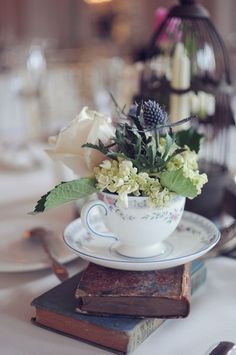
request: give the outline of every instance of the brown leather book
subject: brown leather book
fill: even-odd
[[[191,291],[190,282],[190,265],[188,264],[169,269],[153,271],[136,272],[132,271],[125,271],[110,269],[90,263],[88,267],[84,272],[76,290],[75,296],[77,299],[77,306],[76,310],[81,313],[92,314],[131,316],[138,317],[171,318],[185,317],[189,314],[190,306],[190,295]]]

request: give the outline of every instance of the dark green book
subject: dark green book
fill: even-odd
[[[75,338],[106,349],[119,354],[123,354],[131,352],[140,344],[165,321],[164,319],[152,318],[148,318],[140,319],[131,317],[105,316],[84,315],[76,312],[77,301],[74,296],[76,289],[81,277],[80,273],[35,299],[32,304],[36,309],[36,316],[33,322],[38,325],[46,328]],[[199,286],[204,283],[206,276],[206,269],[202,261],[195,261],[192,265],[191,275],[192,291],[193,293]]]

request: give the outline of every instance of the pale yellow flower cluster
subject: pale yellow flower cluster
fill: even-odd
[[[164,207],[168,205],[171,199],[175,197],[177,193],[171,192],[166,188],[161,187],[160,183],[159,186],[159,187],[154,185],[157,185],[158,181],[157,179],[151,179],[154,180],[154,183],[150,185],[146,192],[147,196],[149,196],[149,202],[150,206],[157,207]]]
[[[97,188],[102,191],[107,191],[118,194],[118,204],[122,207],[128,207],[128,195],[140,196],[140,195],[149,197],[149,204],[155,207],[162,207],[168,205],[171,199],[176,196],[176,193],[170,191],[161,185],[159,180],[161,173],[158,174],[155,178],[150,176],[145,172],[138,173],[137,168],[133,166],[132,161],[121,159],[117,160],[105,160],[99,166],[94,169],[95,177],[97,181]],[[185,178],[189,178],[195,187],[198,195],[200,194],[203,186],[207,181],[207,175],[199,173],[197,160],[198,156],[196,152],[190,150],[186,145],[184,151],[175,155],[172,154],[179,148],[176,144],[172,144],[171,148],[168,155],[173,155],[171,159],[166,163],[165,171],[177,171],[181,169]],[[165,150],[166,142],[165,138],[161,138],[158,150],[163,155]],[[165,159],[169,159],[167,155]]]
[[[165,206],[175,194],[170,192],[165,188],[162,187],[158,179],[152,178],[146,173],[138,173],[137,168],[134,167],[131,161],[119,159],[118,161],[114,160],[113,161],[107,160],[94,169],[95,177],[97,181],[97,188],[102,191],[107,190],[110,192],[118,194],[118,203],[120,207],[128,208],[128,195],[140,196],[140,195],[149,197],[150,206]]]
[[[167,164],[166,168],[169,172],[170,171],[181,169],[183,170],[183,173],[185,177],[190,179],[193,184],[196,188],[198,193],[199,195],[204,184],[208,181],[207,176],[205,173],[201,174],[199,173],[198,166],[198,161],[197,163],[198,156],[196,152],[194,151],[190,151],[188,147],[186,145],[185,149],[185,151],[181,153],[176,155],[172,158],[170,160]]]
[[[161,137],[159,143],[158,151],[163,155],[165,151],[166,141],[167,140],[163,137]],[[169,150],[168,155],[167,157],[171,155],[175,152],[175,150],[179,148],[177,144],[174,141],[171,146]]]

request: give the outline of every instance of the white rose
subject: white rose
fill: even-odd
[[[113,126],[110,118],[99,113],[88,109],[88,107],[84,107],[80,114],[65,128],[56,136],[50,138],[49,142],[53,145],[52,148],[47,150],[47,152],[52,159],[61,161],[70,168],[80,177],[85,177],[93,175],[93,171],[94,167],[99,165],[104,159],[104,155],[95,149],[81,147],[83,144],[88,143],[97,144],[99,139],[105,144],[109,144],[112,137],[114,137],[115,130]]]

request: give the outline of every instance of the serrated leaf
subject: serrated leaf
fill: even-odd
[[[177,169],[179,170],[171,171],[166,171],[161,173],[160,176],[160,181],[162,186],[168,188],[169,190],[186,197],[193,198],[197,195],[197,190],[190,179],[185,177],[182,169]]]
[[[126,159],[126,157],[123,153],[117,152],[110,152],[106,154],[107,157],[114,160],[118,160],[119,157],[125,159]]]
[[[153,146],[149,145],[146,150],[146,154],[148,162],[148,164],[150,167],[151,168],[153,167],[155,159],[154,151],[153,150]]]
[[[155,140],[152,140],[148,146],[149,147],[151,147],[152,151],[154,157],[156,157],[156,156],[158,152],[156,142]]]
[[[63,182],[56,186],[53,189],[43,196],[41,198],[37,203],[34,210],[33,214],[46,211],[50,209],[54,208],[66,203],[83,198],[92,194],[98,191],[96,187],[96,180],[93,178],[82,178],[80,179],[74,180],[67,182]]]
[[[162,157],[165,161],[167,157],[171,147],[173,143],[173,139],[167,132],[165,139],[166,137],[165,148],[164,153]]]
[[[158,171],[159,171],[165,166],[166,162],[165,160],[157,156],[156,155],[155,162],[155,166]]]
[[[127,124],[125,124],[124,127],[124,133],[127,139],[131,141],[132,142],[136,142],[137,138],[138,138],[138,134],[132,130],[132,127]]]
[[[176,142],[178,146],[183,147],[186,145],[192,150],[198,153],[200,149],[200,145],[201,141],[204,136],[203,134],[199,134],[194,128],[191,128],[187,130],[181,130],[183,131],[176,132],[175,137]]]
[[[147,144],[147,138],[145,134],[144,129],[141,123],[142,121],[143,123],[143,112],[140,105],[139,105],[137,109],[137,116],[133,115],[129,115],[128,117],[132,120],[135,126],[136,126],[139,133],[142,138],[142,139],[145,144]]]
[[[116,130],[115,137],[116,135],[115,141],[120,148],[121,150],[124,144],[124,135],[118,130]]]
[[[89,148],[94,149],[99,151],[105,155],[107,154],[108,150],[104,145],[102,147],[100,144],[98,145],[90,143],[85,143],[87,144],[84,144],[80,147],[85,148]]]
[[[141,153],[141,147],[142,149],[141,144],[141,139],[138,139],[135,145],[134,146],[134,152],[137,160],[137,157],[138,159]]]

